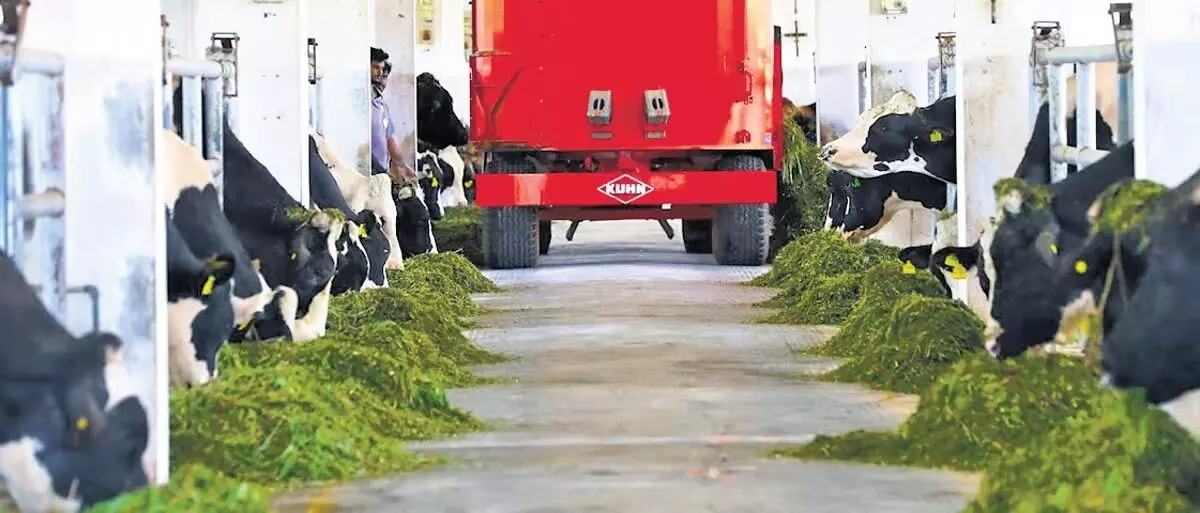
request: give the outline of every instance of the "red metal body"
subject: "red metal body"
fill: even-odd
[[[697,205],[774,203],[777,195],[775,174],[782,162],[782,79],[778,33],[771,23],[770,0],[691,0],[685,3],[638,0],[473,0],[474,52],[471,58],[471,140],[487,150],[489,159],[503,152],[522,153],[538,163],[535,174],[480,174],[476,179],[477,203],[482,207],[540,206],[545,218],[550,207]],[[743,153],[761,158],[767,170],[713,171],[718,158]],[[670,110],[665,122],[648,114],[646,90],[664,90]],[[593,90],[611,93],[610,117],[599,122],[589,118]],[[636,219],[649,214],[633,208],[620,208]],[[582,215],[585,210],[567,208],[562,215]],[[670,218],[685,217],[682,210]]]

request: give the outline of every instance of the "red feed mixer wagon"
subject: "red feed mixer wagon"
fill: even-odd
[[[682,219],[682,237],[688,253],[712,253],[721,265],[762,265],[766,260],[772,223],[769,207],[777,198],[776,174],[783,157],[780,31],[771,24],[770,0],[689,0],[683,3],[646,0],[474,0],[470,138],[484,153],[484,168],[476,179],[477,204],[484,209],[483,250],[489,268],[532,268],[550,244],[550,220]]]

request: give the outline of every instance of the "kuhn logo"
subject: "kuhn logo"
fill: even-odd
[[[624,174],[600,186],[597,190],[603,194],[612,198],[623,204],[628,204],[654,191],[653,187],[627,174]]]

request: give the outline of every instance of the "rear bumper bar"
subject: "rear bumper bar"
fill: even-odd
[[[479,207],[529,206],[546,207],[648,206],[673,205],[774,204],[777,198],[776,171],[686,171],[635,173],[605,172],[552,172],[541,174],[480,174],[476,176],[476,201]]]

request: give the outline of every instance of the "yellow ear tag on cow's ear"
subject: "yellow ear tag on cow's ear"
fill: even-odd
[[[1077,260],[1074,265],[1074,269],[1076,273],[1082,275],[1088,272],[1088,265],[1086,261],[1082,260]]]
[[[206,297],[212,295],[216,280],[215,276],[209,275],[203,285],[200,293],[202,297]]]
[[[1050,244],[1049,246],[1049,250],[1051,254],[1056,255],[1058,254],[1058,246],[1055,244]]]
[[[472,187],[474,184],[473,180],[467,180],[462,184],[466,187]]]
[[[435,178],[431,178],[431,187],[437,188],[439,185],[437,178],[433,177]]]
[[[79,431],[83,431],[87,430],[90,425],[90,422],[88,418],[83,416],[79,416],[75,421],[75,428]]]
[[[938,129],[932,129],[929,134],[929,138],[930,142],[935,143],[941,142],[944,137],[942,131]]]
[[[297,260],[298,256],[296,252],[292,252],[290,255],[290,260],[295,261]]]
[[[914,264],[910,261],[906,261],[902,268],[902,273],[908,275],[912,275],[916,274],[917,270]]]
[[[358,235],[359,237],[363,239],[367,238],[367,230],[365,226],[363,225],[359,225],[357,229]]]
[[[247,329],[251,323],[252,319],[251,320],[247,320],[246,322],[240,324],[235,328],[239,331],[243,331]]]
[[[966,268],[960,265],[952,267],[951,278],[957,280],[963,280],[967,278],[967,272]]]

